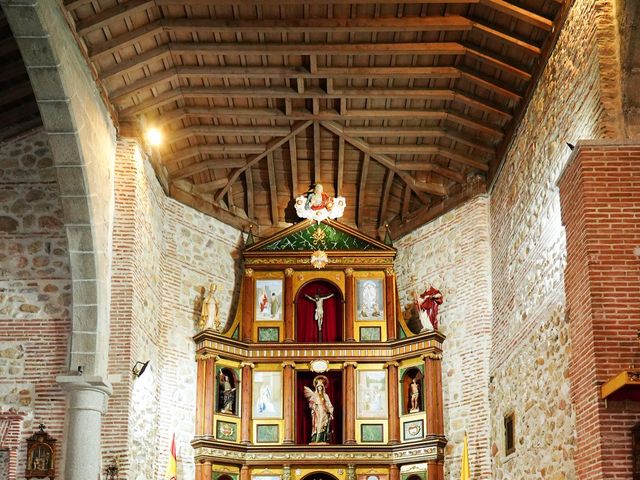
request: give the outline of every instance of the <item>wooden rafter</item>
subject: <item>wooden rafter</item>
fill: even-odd
[[[292,198],[295,198],[297,194],[298,184],[298,168],[297,151],[297,147],[295,137],[292,137],[289,141],[290,164],[291,174],[291,186]]]
[[[313,178],[315,183],[322,183],[321,172],[321,165],[320,136],[320,126],[318,122],[314,120],[313,127],[313,160],[314,174]]]
[[[338,153],[337,151],[338,160],[336,180],[336,195],[340,196],[342,195],[344,179],[344,162],[345,144],[345,140],[341,135],[338,139]]]
[[[382,195],[381,200],[380,211],[378,223],[378,230],[385,225],[386,221],[387,213],[389,202],[389,198],[395,174],[392,170],[387,170],[385,177]]]
[[[294,124],[289,135],[282,138],[274,139],[267,144],[263,152],[259,154],[255,155],[248,159],[246,165],[237,169],[231,174],[228,185],[220,192],[216,198],[216,200],[220,200],[226,193],[228,189],[246,169],[254,165],[268,154],[281,146],[310,125],[311,125],[312,121],[305,121]]]
[[[357,202],[357,224],[360,229],[364,228],[363,227],[364,215],[364,211],[366,203],[366,190],[368,170],[369,169],[370,155],[364,152],[360,173],[360,179],[358,191]]]
[[[271,217],[271,222],[274,227],[278,224],[278,209],[277,190],[277,186],[273,156],[273,152],[269,151],[266,155],[267,159],[269,186],[270,207]]]
[[[244,171],[246,186],[246,194],[247,212],[247,216],[251,219],[255,219],[255,202],[254,198],[253,175],[252,170],[253,169],[249,168]]]
[[[217,158],[219,159],[207,160],[194,163],[190,165],[171,170],[169,169],[169,175],[171,180],[176,180],[185,178],[210,170],[233,168],[239,168],[246,165],[246,159],[236,158]]]
[[[163,163],[168,166],[172,166],[196,156],[212,154],[257,154],[265,151],[266,145],[254,144],[213,144],[209,145],[200,145],[183,149],[175,152],[163,155]]]
[[[421,192],[427,192],[435,195],[446,196],[446,189],[442,184],[419,182],[405,172],[398,169],[395,165],[395,161],[391,158],[383,154],[378,154],[372,151],[371,145],[362,139],[349,136],[344,133],[344,127],[334,122],[325,121],[320,124],[331,132],[343,138],[347,142],[363,152],[368,154],[385,167],[395,172],[401,178],[423,203],[428,204],[429,202]]]

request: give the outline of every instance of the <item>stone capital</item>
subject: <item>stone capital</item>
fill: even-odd
[[[393,267],[387,267],[385,270],[386,277],[387,276],[395,276],[395,271]]]
[[[69,395],[69,410],[91,410],[96,411],[102,414],[106,414],[107,401],[113,390],[111,384],[100,376],[70,375],[62,375],[55,378],[60,387]]]
[[[343,363],[343,368],[351,367],[356,368],[357,368],[358,364],[357,362],[353,361],[348,361]]]
[[[421,359],[424,360],[442,360],[442,354],[434,352],[430,352],[421,356]]]

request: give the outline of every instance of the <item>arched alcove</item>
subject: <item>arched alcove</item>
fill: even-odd
[[[305,397],[305,386],[314,391],[314,377],[323,376],[327,378],[326,394],[327,394],[333,407],[333,419],[330,423],[331,429],[331,437],[327,443],[334,444],[342,444],[343,439],[342,432],[342,416],[344,408],[342,385],[343,387],[342,371],[329,371],[319,374],[309,371],[298,371],[296,377],[295,423],[296,427],[296,443],[302,445],[310,443],[313,426],[312,421],[311,411],[309,407],[309,402]]]
[[[302,480],[337,480],[337,478],[331,474],[326,472],[316,471],[318,472],[313,472],[308,474],[304,476]]]
[[[238,410],[237,405],[239,380],[236,373],[233,369],[223,367],[218,371],[217,386],[218,384],[216,411],[220,413],[224,413],[232,415],[238,415]]]
[[[403,373],[401,381],[402,391],[402,410],[401,414],[415,413],[424,411],[424,384],[423,380],[424,376],[423,372],[417,367],[409,368]],[[417,397],[415,403],[412,394],[416,389],[411,387],[414,380],[417,387]]]
[[[336,285],[326,280],[314,280],[307,283],[300,288],[295,298],[296,310],[296,335],[297,341],[310,343],[327,342],[337,342],[343,340],[343,298],[342,293]],[[318,329],[318,323],[316,319],[316,313],[318,302],[322,303],[322,321],[321,330]]]

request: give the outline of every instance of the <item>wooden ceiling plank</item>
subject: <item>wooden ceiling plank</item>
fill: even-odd
[[[252,169],[248,168],[244,173],[245,177],[246,189],[247,215],[249,219],[254,220],[255,218],[255,206],[254,193],[253,178]]]
[[[342,195],[344,179],[344,163],[345,145],[345,141],[343,137],[339,135],[338,140],[338,154],[337,158],[338,162],[337,169],[336,195],[337,197]]]
[[[269,183],[270,205],[271,218],[271,222],[273,226],[278,226],[278,213],[277,190],[275,171],[274,164],[273,153],[274,152],[270,151],[266,154],[267,158],[268,175]]]
[[[366,202],[366,191],[368,170],[369,168],[370,155],[364,152],[361,166],[360,179],[358,191],[357,202],[357,222],[358,228],[363,229],[364,213],[365,206]]]
[[[290,161],[291,171],[291,186],[292,198],[296,198],[298,190],[298,170],[297,151],[297,147],[296,142],[294,137],[288,140],[289,144]]]
[[[480,3],[494,9],[518,19],[543,30],[550,31],[553,29],[553,21],[535,13],[512,4],[504,0],[480,0]]]
[[[173,166],[182,161],[204,154],[255,154],[264,150],[265,145],[255,144],[212,144],[208,145],[200,145],[183,149],[166,155],[162,155],[163,164],[168,167]]]
[[[228,182],[228,178],[219,179],[204,183],[194,185],[194,189],[196,193],[210,193],[220,189],[224,187]]]
[[[422,193],[424,190],[435,195],[446,196],[447,192],[444,186],[440,184],[429,184],[421,182],[417,182],[412,176],[398,169],[395,165],[395,160],[383,154],[379,154],[372,151],[372,146],[367,142],[362,139],[349,136],[344,133],[344,127],[332,121],[324,121],[320,124],[333,133],[344,138],[344,140],[363,152],[368,154],[375,160],[385,167],[395,172],[410,188],[420,199],[426,206],[430,203]],[[416,187],[420,184],[420,188]]]
[[[532,56],[540,56],[543,50],[539,47],[505,32],[492,27],[490,27],[479,22],[474,22],[474,29],[483,34],[507,43],[512,46],[517,47],[525,51]]]
[[[119,75],[124,75],[136,69],[141,69],[148,63],[162,60],[171,56],[170,44],[166,44],[144,52],[129,59],[123,61],[107,69],[105,69],[100,72],[100,76],[102,79],[107,81],[113,77]]]
[[[97,14],[82,20],[76,24],[76,29],[77,33],[82,36],[99,29],[133,14],[155,7],[155,0],[129,0],[125,3],[122,3],[106,9]]]
[[[313,125],[313,153],[314,179],[314,183],[322,183],[321,174],[321,159],[320,157],[321,153],[320,144],[320,126],[318,122],[314,120]]]
[[[504,59],[499,58],[476,49],[468,48],[466,54],[483,63],[488,64],[505,72],[515,76],[525,81],[530,81],[532,74],[526,71],[513,65]]]
[[[109,96],[112,102],[116,102],[120,100],[128,97],[142,90],[154,87],[161,83],[175,81],[178,79],[178,73],[173,69],[167,69],[143,78],[123,87],[117,89],[111,92]]]
[[[389,205],[389,201],[390,193],[394,178],[396,174],[391,170],[387,170],[385,177],[381,200],[380,212],[378,222],[378,230],[386,224],[386,218]]]
[[[90,59],[94,61],[98,58],[112,53],[116,51],[130,46],[148,37],[151,37],[164,31],[163,20],[157,20],[141,27],[127,32],[104,42],[99,43],[92,46],[88,49]]]
[[[411,191],[408,184],[405,187],[403,194],[401,210],[401,218],[404,219],[408,216],[409,210]]]
[[[233,184],[244,170],[252,166],[267,155],[270,152],[278,148],[285,143],[312,124],[311,119],[306,121],[298,122],[294,124],[289,135],[281,138],[275,139],[267,143],[265,150],[261,153],[253,156],[248,159],[246,165],[235,170],[231,175],[229,185]],[[221,199],[226,193],[228,186],[220,192],[216,198],[216,200]]]
[[[211,169],[212,170],[223,168],[239,168],[246,165],[246,160],[237,158],[229,159],[220,158],[195,163],[187,166],[179,168],[169,173],[170,180],[173,181],[186,178]]]
[[[429,171],[450,179],[457,183],[464,184],[466,181],[466,176],[458,172],[438,165],[430,162],[420,161],[403,161],[395,163],[398,169],[410,171]]]
[[[251,6],[259,6],[302,5],[308,4],[317,5],[319,0],[242,0],[243,4]],[[323,0],[322,5],[340,5],[363,4],[371,4],[373,0]],[[444,0],[403,0],[402,3],[407,4],[441,4]],[[183,5],[185,0],[156,0],[157,5]],[[447,3],[456,4],[477,4],[480,0],[447,0]],[[216,5],[237,5],[238,0],[216,0]],[[211,5],[211,0],[189,0],[191,5]],[[398,4],[398,0],[375,0],[375,3],[383,5],[390,4],[394,5]],[[76,0],[69,3],[86,3],[92,0]]]
[[[200,135],[201,136],[269,136],[273,137],[280,136],[284,136],[289,133],[290,129],[286,127],[279,127],[255,125],[238,126],[232,125],[193,125],[173,132],[166,137],[167,142],[171,143],[191,137]]]

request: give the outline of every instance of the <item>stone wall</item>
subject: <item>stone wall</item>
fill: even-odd
[[[25,439],[35,431],[41,421],[52,436],[62,441],[66,406],[64,394],[55,381],[56,375],[66,373],[71,322],[71,279],[68,249],[56,175],[45,133],[36,132],[0,146],[0,422],[7,422],[9,430],[22,432],[9,447],[15,449],[24,445]],[[24,472],[25,450],[21,447],[17,452],[17,472],[13,471],[10,478],[14,480]],[[61,449],[56,460],[61,467]]]
[[[113,242],[114,251],[112,293],[112,335],[109,371],[114,387],[114,394],[110,400],[103,437],[107,461],[116,455],[121,458],[122,472],[132,479],[162,478],[168,457],[171,438],[175,432],[181,478],[192,478],[195,473],[190,443],[195,433],[195,352],[192,338],[196,316],[196,304],[201,294],[200,289],[212,282],[217,283],[222,313],[229,313],[236,286],[235,281],[237,270],[234,253],[240,246],[240,232],[165,196],[145,156],[134,141],[121,140],[118,144],[116,179],[116,211]],[[151,365],[140,378],[134,379],[130,371],[135,361],[148,361]],[[122,438],[128,438],[128,443],[123,445]]]
[[[613,130],[600,97],[601,88],[596,31],[598,12],[594,1],[576,0],[552,55],[506,155],[503,168],[491,193],[491,231],[493,306],[493,344],[491,356],[491,394],[492,470],[493,478],[575,478],[575,417],[571,402],[568,375],[571,348],[568,343],[563,278],[566,252],[564,231],[561,224],[558,191],[555,185],[570,153],[565,142],[575,143],[580,138],[596,138]],[[505,456],[503,416],[515,413],[516,449],[512,455]]]
[[[479,196],[397,241],[394,246],[398,249],[396,264],[399,294],[402,304],[407,303],[412,290],[422,291],[430,284],[441,290],[444,298],[439,317],[440,329],[447,337],[443,349],[443,389],[445,433],[449,442],[446,451],[445,477],[452,480],[459,477],[464,432],[468,431],[470,464],[473,479],[490,479],[489,436],[489,356],[491,348],[491,290],[490,277],[491,265],[489,235],[489,199],[485,196]]]

